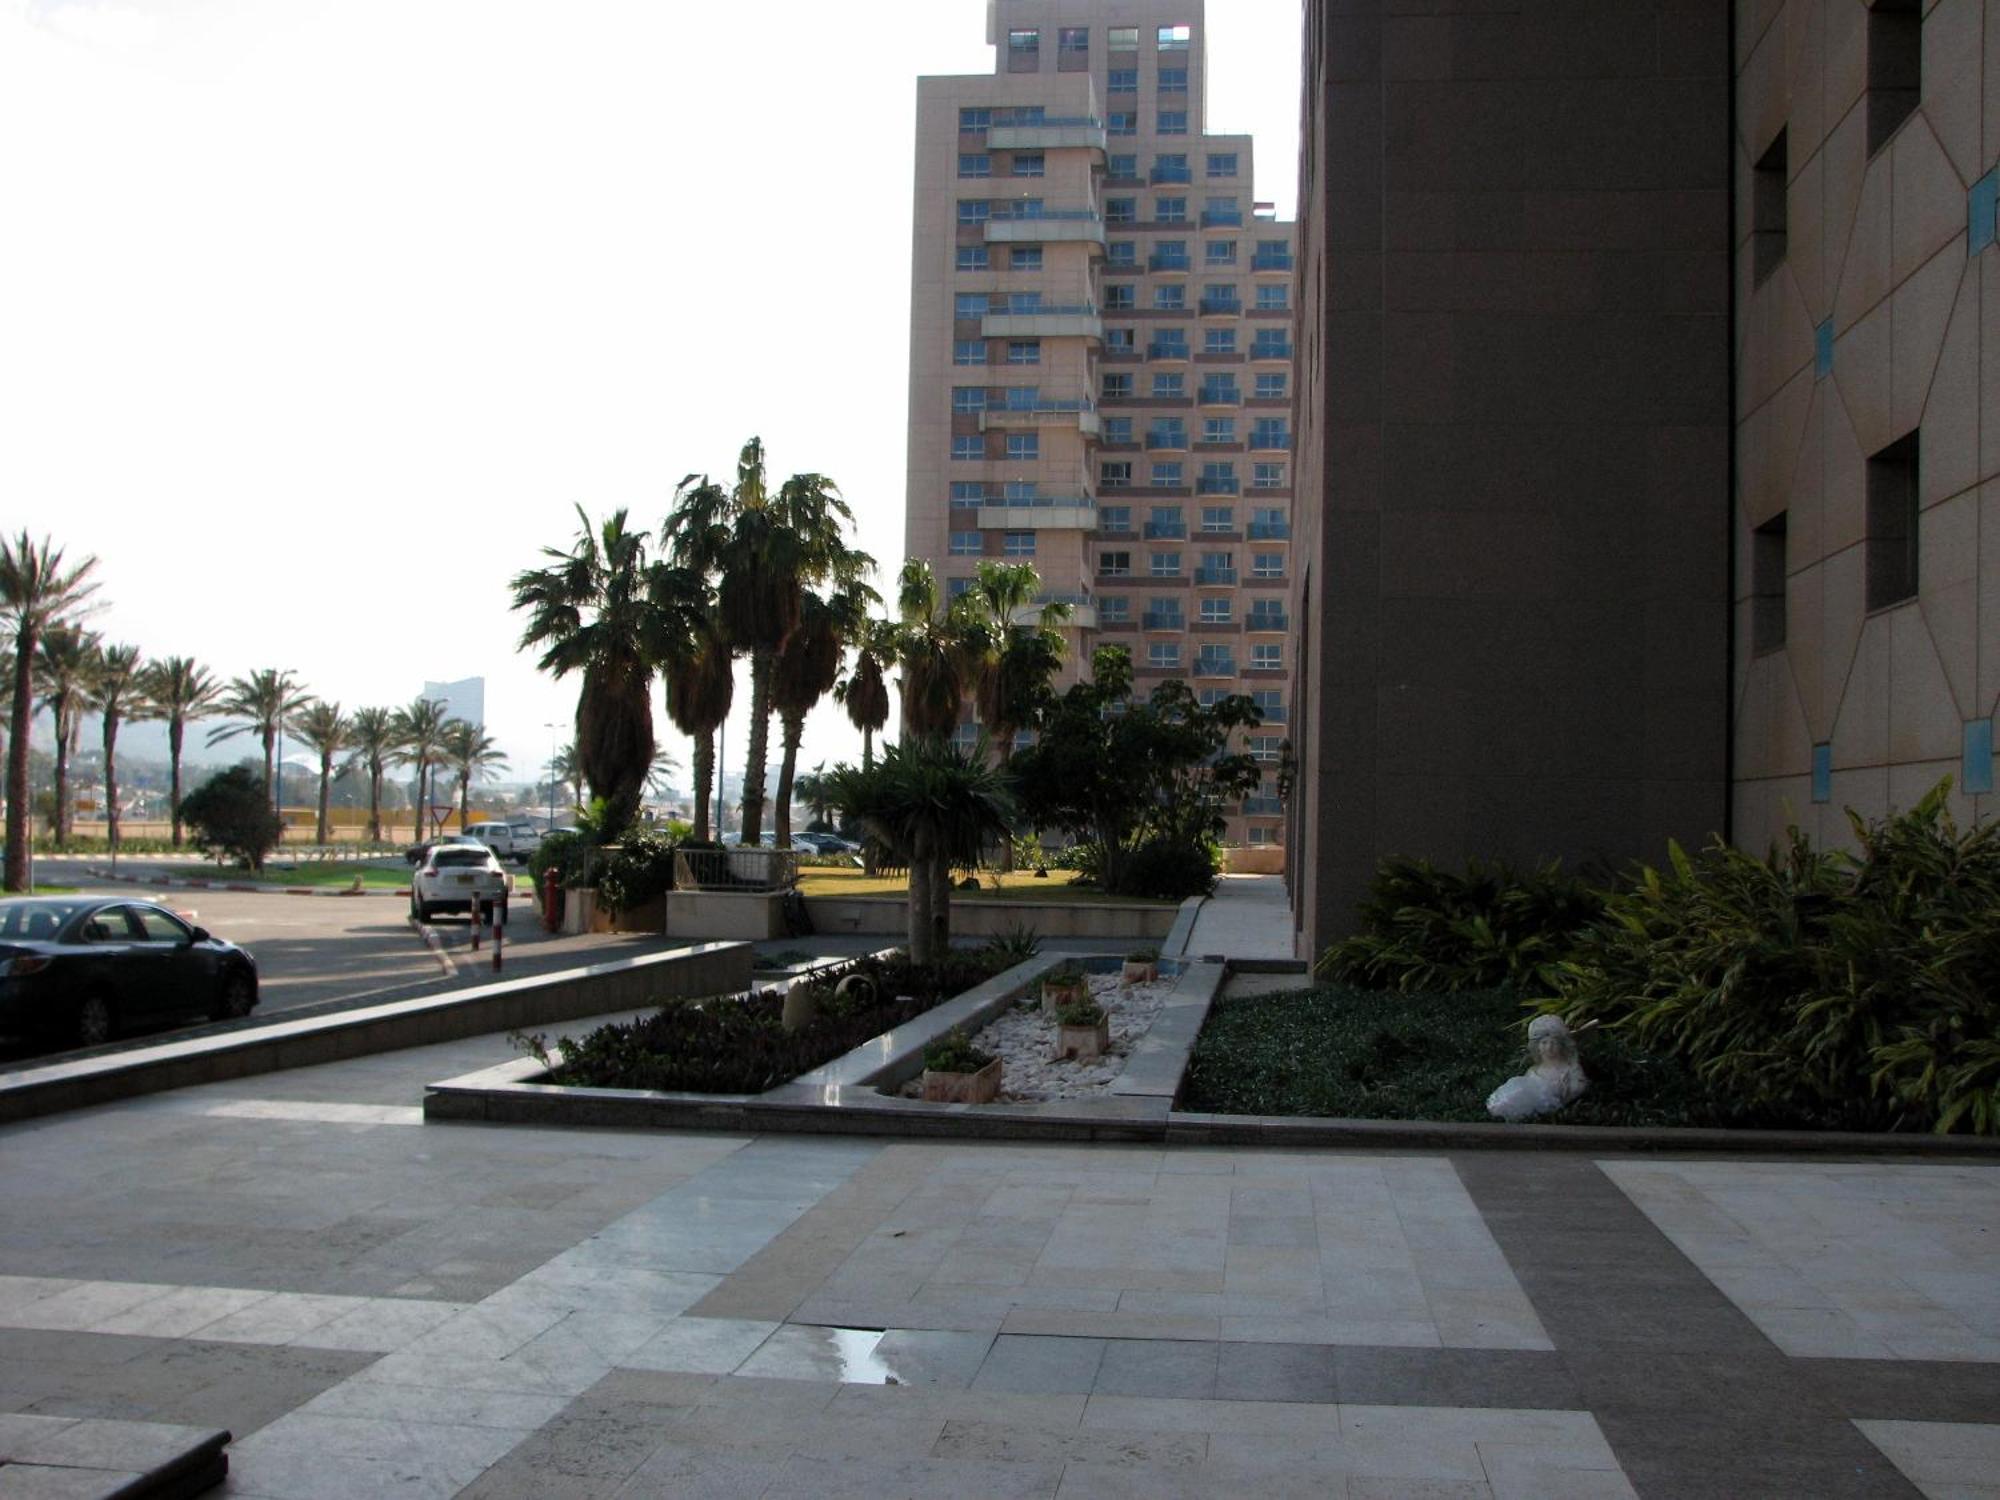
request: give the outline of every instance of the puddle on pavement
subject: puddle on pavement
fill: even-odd
[[[902,1382],[888,1362],[878,1354],[877,1349],[886,1331],[854,1328],[823,1328],[818,1331],[827,1339],[827,1350],[839,1366],[839,1380],[843,1383],[883,1385]]]

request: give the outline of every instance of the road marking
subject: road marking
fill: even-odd
[[[451,978],[457,977],[459,971],[456,962],[445,946],[441,937],[432,925],[419,921],[413,917],[411,921],[418,931],[422,939],[437,960],[444,975]]]

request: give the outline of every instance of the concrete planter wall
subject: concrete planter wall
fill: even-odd
[[[925,1069],[922,1075],[922,1099],[934,1103],[985,1104],[997,1099],[1002,1079],[1002,1061],[996,1057],[992,1062],[972,1073],[944,1072]]]
[[[618,933],[664,934],[667,930],[667,893],[662,894],[628,909],[609,908],[600,904],[596,914],[597,926],[594,930]]]
[[[755,941],[785,936],[783,905],[785,892],[742,892],[675,889],[665,895],[665,931],[673,937],[706,940],[734,940]]]
[[[1178,908],[1172,904],[1065,903],[1053,895],[1049,901],[954,901],[950,912],[953,936],[993,937],[1023,926],[1031,929],[1043,938],[1128,939],[1164,939],[1172,927]],[[806,907],[818,934],[904,935],[908,927],[908,900],[894,897],[807,897]]]
[[[1285,848],[1277,845],[1226,847],[1223,852],[1223,871],[1230,874],[1272,874],[1283,873],[1286,867]]]
[[[595,926],[597,911],[597,891],[590,886],[565,889],[561,931],[566,935],[578,935],[598,930]]]

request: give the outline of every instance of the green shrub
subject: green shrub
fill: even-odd
[[[961,1028],[955,1027],[944,1036],[928,1044],[924,1051],[924,1066],[927,1071],[957,1073],[974,1073],[992,1063],[993,1056],[976,1047]]]
[[[592,884],[601,858],[601,850],[587,834],[563,832],[547,835],[530,855],[529,868],[537,892],[545,887],[547,871],[556,869],[565,888]]]
[[[193,843],[219,852],[254,870],[261,870],[268,854],[277,844],[281,828],[279,815],[271,809],[264,779],[239,766],[215,773],[183,799],[178,812]]]
[[[1118,878],[1116,894],[1175,901],[1212,892],[1221,865],[1220,848],[1212,840],[1163,835],[1148,838],[1127,854]]]
[[[1383,860],[1359,913],[1358,933],[1323,952],[1314,970],[1327,982],[1405,992],[1521,986],[1530,983],[1542,966],[1562,958],[1579,933],[1603,913],[1603,894],[1553,863],[1524,874],[1503,863],[1471,862],[1463,876],[1439,869],[1425,861],[1395,858]]]
[[[1040,951],[1039,935],[1034,928],[1025,924],[1015,924],[989,939],[983,946],[985,951],[1008,967],[1033,959]]]
[[[1859,854],[1817,852],[1795,828],[1786,845],[1760,860],[1717,841],[1693,857],[1674,847],[1666,870],[1643,869],[1629,887],[1609,897],[1604,920],[1581,934],[1568,957],[1546,970],[1545,1006],[1571,1023],[1631,1032],[1644,1047],[1684,1059],[1711,1088],[1762,1112],[1827,1126],[2000,1133],[2000,823],[1960,834],[1945,810],[1948,781],[1907,812],[1870,826],[1851,813]]]
[[[628,830],[618,847],[607,851],[597,882],[601,900],[615,910],[630,911],[653,901],[672,887],[675,844],[663,834],[633,828]]]
[[[1100,1005],[1091,1000],[1069,1002],[1058,1007],[1056,1011],[1056,1020],[1060,1026],[1075,1027],[1089,1027],[1098,1025],[1106,1019],[1106,1013]]]

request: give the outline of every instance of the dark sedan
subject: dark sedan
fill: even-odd
[[[253,955],[151,902],[106,897],[28,897],[0,900],[0,1032],[65,1040],[78,1045],[96,1045],[128,1027],[161,1024],[197,1016],[218,1020],[247,1015],[258,1001],[258,973]]]

